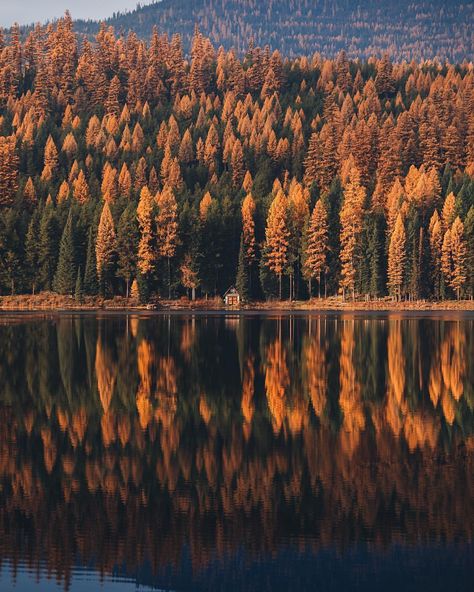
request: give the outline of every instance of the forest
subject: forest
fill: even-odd
[[[178,33],[169,38],[155,29],[149,42],[132,33],[124,35],[103,24],[93,40],[77,35],[68,13],[61,21],[23,34],[17,26],[0,40],[0,294],[54,292],[82,299],[85,295],[132,296],[140,299],[220,296],[235,283],[244,301],[340,295],[345,298],[441,299],[474,297],[474,73],[472,65],[429,62],[392,63],[387,56],[352,61],[342,49],[335,58],[311,57],[283,58],[280,52],[250,44],[242,56],[232,50],[218,49],[196,27],[188,54]]]
[[[186,52],[191,46],[195,24],[217,46],[244,52],[250,38],[258,45],[269,44],[272,50],[277,49],[286,56],[295,57],[319,52],[327,57],[336,57],[340,50],[346,50],[350,58],[366,58],[387,52],[396,60],[447,59],[455,63],[473,59],[474,49],[472,34],[472,23],[474,19],[474,4],[465,0],[388,0],[381,4],[380,0],[266,0],[162,0],[138,7],[133,11],[114,15],[105,22],[119,31],[135,31],[139,36],[151,38],[154,25],[168,34],[181,33]],[[99,23],[91,21],[78,21],[78,31],[89,35],[98,33]]]

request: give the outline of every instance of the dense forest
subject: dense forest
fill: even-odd
[[[307,58],[283,59],[279,52],[251,44],[241,59],[231,50],[215,49],[210,40],[195,30],[189,60],[185,55],[180,35],[153,34],[149,44],[131,33],[124,37],[103,25],[93,41],[77,37],[68,14],[54,25],[37,27],[24,38],[17,27],[0,44],[0,290],[2,294],[52,291],[67,295],[132,295],[139,298],[222,295],[235,282],[244,300],[341,294],[345,297],[442,298],[472,297],[474,293],[474,78],[473,65],[392,64],[387,57],[351,62],[342,50],[335,59]]]
[[[126,32],[132,30],[141,37],[150,37],[154,26],[169,34],[181,33],[186,51],[190,48],[196,23],[215,45],[244,52],[250,38],[258,45],[270,44],[271,49],[277,49],[286,56],[310,55],[319,51],[326,57],[336,57],[340,50],[346,50],[350,58],[366,58],[387,52],[397,61],[439,58],[455,62],[472,59],[474,55],[472,24],[474,20],[474,4],[466,0],[392,0],[381,2],[377,0],[163,0],[124,14],[115,14],[106,24]],[[99,27],[98,23],[81,21],[77,24],[79,32],[95,35]]]
[[[35,322],[0,325],[0,556],[2,563],[27,561],[33,574],[45,564],[49,574],[67,585],[78,560],[112,574],[121,565],[135,573],[145,562],[155,574],[177,566],[190,553],[195,574],[237,555],[261,559],[265,553],[275,556],[288,539],[306,542],[314,552],[323,549],[353,550],[370,536],[371,546],[384,554],[395,548],[399,562],[401,539],[408,546],[411,562],[421,542],[434,539],[442,552],[453,549],[459,563],[464,541],[472,541],[474,529],[472,473],[474,460],[474,321],[454,322],[389,318],[382,322],[345,315],[332,320],[316,317],[265,320],[217,318],[159,317],[76,318],[63,316]]]

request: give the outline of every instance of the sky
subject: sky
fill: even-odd
[[[62,16],[68,8],[71,13],[73,19],[85,18],[98,19],[110,16],[115,12],[135,8],[139,0],[0,0],[0,26],[5,27],[10,27],[15,21],[21,24],[29,24],[33,22],[41,22]],[[139,4],[147,4],[153,0],[141,0]]]

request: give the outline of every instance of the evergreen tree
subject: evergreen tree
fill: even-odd
[[[137,272],[136,246],[138,243],[139,232],[135,208],[133,204],[129,204],[121,215],[117,229],[117,242],[118,264],[117,275],[125,281],[126,287],[126,297],[129,298],[129,293],[130,285]]]
[[[47,203],[42,212],[40,221],[39,232],[38,259],[38,288],[48,291],[52,290],[55,271],[57,266],[58,248],[57,235],[58,237],[58,226],[53,206]]]
[[[245,255],[245,250],[243,234],[242,234],[240,243],[239,256],[236,280],[236,288],[239,293],[242,302],[247,302],[249,298],[250,286],[249,276],[248,261]]]
[[[40,210],[38,209],[34,211],[29,224],[25,242],[25,257],[26,261],[28,286],[34,295],[38,286],[39,263],[40,259],[39,253],[40,219]]]
[[[82,277],[81,268],[79,266],[76,280],[74,296],[76,301],[83,304],[84,298],[83,282]]]
[[[73,295],[76,281],[76,262],[75,243],[74,230],[73,213],[71,208],[62,234],[60,245],[58,263],[53,283],[54,290],[58,293],[64,295]]]
[[[97,269],[95,247],[95,235],[94,228],[91,224],[89,231],[87,245],[87,249],[86,262],[83,285],[84,292],[89,295],[93,296],[97,294],[99,288],[97,276]]]

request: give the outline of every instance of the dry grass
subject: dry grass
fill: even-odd
[[[124,310],[128,309],[141,310],[159,309],[168,310],[228,310],[221,298],[201,299],[194,301],[183,298],[179,300],[160,300],[151,305],[140,305],[136,299],[120,297],[105,300],[98,297],[85,297],[83,302],[79,303],[73,297],[63,296],[49,292],[33,295],[0,296],[0,310],[7,311],[44,311],[79,310]],[[242,310],[365,310],[369,311],[438,310],[474,310],[474,300],[432,302],[428,301],[395,302],[388,298],[369,301],[344,301],[336,296],[325,299],[313,299],[309,301],[281,301],[255,302],[242,306]],[[237,310],[234,306],[230,310]]]

